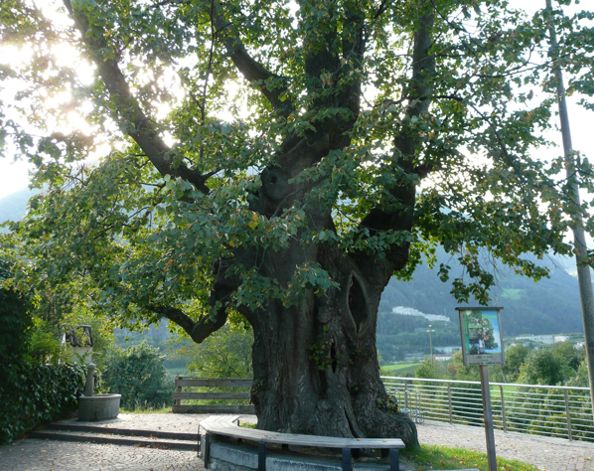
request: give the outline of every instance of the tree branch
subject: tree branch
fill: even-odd
[[[154,306],[148,306],[151,311],[172,321],[181,327],[196,343],[200,343],[204,340],[211,334],[222,327],[225,323],[227,319],[227,314],[225,309],[217,310],[213,320],[210,316],[194,321],[180,309],[172,307]]]
[[[227,317],[227,310],[230,298],[241,282],[240,278],[233,275],[229,276],[226,272],[229,266],[228,260],[222,259],[216,263],[215,270],[215,281],[209,297],[210,312],[208,316],[195,321],[178,308],[155,305],[148,306],[149,309],[158,314],[165,317],[179,325],[195,342],[200,343],[211,334],[222,327],[226,323]]]
[[[104,83],[115,106],[118,114],[117,118],[121,130],[134,139],[156,168],[163,176],[168,175],[179,177],[192,183],[196,189],[207,194],[209,190],[205,183],[209,177],[191,169],[174,159],[175,152],[164,143],[152,121],[145,115],[138,102],[132,94],[124,76],[119,67],[117,60],[111,56],[113,48],[108,45],[100,28],[92,24],[88,15],[95,6],[89,2],[73,8],[70,0],[63,0],[64,5],[74,20],[77,27],[82,35],[82,39],[98,68],[99,74]]]
[[[432,32],[434,20],[434,10],[428,6],[420,16],[414,36],[412,71],[407,94],[410,98],[401,127],[394,139],[395,152],[391,164],[391,171],[395,174],[394,182],[385,188],[384,195],[376,207],[370,211],[361,224],[362,228],[366,228],[373,234],[386,230],[405,231],[412,229],[418,178],[428,170],[414,164],[423,138],[411,119],[426,114],[430,106],[435,72],[435,58],[430,51],[432,44]],[[408,243],[403,243],[391,249],[387,256],[398,269],[403,267],[408,258]]]
[[[356,2],[349,1],[345,3],[344,9],[345,20],[342,35],[342,53],[344,64],[342,74],[346,83],[341,101],[353,112],[353,122],[357,119],[360,110],[361,90],[361,79],[365,46],[365,18],[364,13]]]
[[[221,5],[216,0],[212,0],[210,11],[211,18],[215,25],[217,35],[222,41],[230,58],[243,76],[266,97],[278,114],[286,118],[294,111],[294,105],[287,96],[288,90],[285,78],[272,73],[250,55],[244,45],[235,26],[226,19]]]

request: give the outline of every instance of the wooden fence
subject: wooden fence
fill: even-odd
[[[227,413],[254,414],[254,408],[250,402],[250,388],[253,380],[241,379],[202,379],[177,376],[175,380],[175,391],[173,395],[173,403],[172,412],[177,413]]]

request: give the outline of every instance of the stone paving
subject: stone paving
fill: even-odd
[[[22,439],[8,446],[0,446],[0,471],[104,471],[111,470],[149,471],[202,471],[205,467],[194,451],[178,451],[143,447],[57,441],[34,439]],[[120,413],[117,419],[103,422],[63,421],[87,425],[99,425],[106,428],[118,428],[183,432],[197,432],[199,422],[209,415],[189,414],[132,414]]]
[[[116,419],[107,421],[97,422],[86,422],[75,419],[62,421],[65,423],[74,423],[82,425],[88,425],[99,426],[107,428],[117,428],[147,430],[157,430],[177,432],[184,432],[197,433],[200,421],[212,414],[184,414],[162,413],[155,414],[145,413],[134,414],[128,413],[120,413]]]
[[[202,462],[193,451],[178,451],[139,447],[103,444],[81,443],[34,439],[25,439],[8,446],[0,447],[0,470],[21,471],[90,471],[119,470],[142,471],[189,471],[204,470]]]
[[[97,471],[101,470],[168,471],[204,470],[203,464],[192,451],[177,451],[127,446],[66,442],[32,439],[22,439],[11,445],[0,447],[0,470],[21,471]],[[495,431],[498,456],[518,459],[536,465],[541,471],[594,471],[594,444],[508,432]],[[428,421],[418,426],[419,436],[422,443],[462,447],[485,451],[484,433],[481,428]],[[207,416],[194,414],[121,414],[116,420],[100,423],[105,427],[112,427],[185,432],[195,432],[201,419]]]

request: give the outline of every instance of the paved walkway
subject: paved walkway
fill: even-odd
[[[101,470],[168,471],[204,470],[203,464],[192,451],[176,451],[124,446],[66,442],[32,439],[25,439],[8,446],[0,447],[0,470],[21,471],[97,471]],[[541,471],[594,471],[594,444],[541,437],[509,432],[495,431],[499,456],[518,459],[536,465]],[[462,447],[485,451],[484,434],[481,428],[432,422],[427,422],[418,426],[419,438],[422,443]],[[199,422],[206,416],[194,414],[120,414],[118,419],[100,425],[107,427],[112,427],[187,432],[196,432]]]
[[[193,451],[178,451],[143,447],[71,442],[35,439],[24,439],[7,446],[0,446],[0,471],[100,471],[117,470],[144,471],[201,471],[205,469],[202,462]],[[120,413],[117,419],[101,423],[74,421],[79,424],[144,430],[155,430],[196,433],[200,421],[209,415],[189,414],[128,414]]]
[[[495,436],[497,455],[507,458],[520,460],[534,465],[541,471],[594,471],[594,443],[571,441],[559,438],[543,437],[513,432],[504,432],[500,430],[495,430]],[[486,452],[485,436],[483,428],[461,425],[452,425],[441,422],[427,421],[423,424],[418,426],[419,441],[423,444],[431,444],[467,448]]]

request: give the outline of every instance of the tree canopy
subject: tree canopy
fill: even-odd
[[[5,256],[21,265],[20,278],[38,289],[40,308],[57,313],[82,292],[87,301],[127,324],[169,318],[198,343],[226,323],[228,312],[241,312],[254,327],[255,347],[283,323],[280,310],[319,323],[296,334],[313,364],[329,375],[349,366],[345,355],[374,345],[374,333],[365,341],[363,332],[374,330],[379,294],[393,273],[406,278],[423,259],[431,262],[437,244],[461,261],[466,273],[454,279],[453,293],[460,301],[473,297],[485,303],[494,278],[479,248],[535,279],[547,273],[523,254],[570,253],[573,247],[564,237],[574,212],[587,212],[589,197],[581,208],[573,207],[560,174],[562,160],[535,158],[535,149],[545,143],[544,132],[551,127],[552,100],[546,24],[554,20],[560,42],[559,59],[571,75],[569,90],[583,94],[585,106],[593,89],[591,70],[594,52],[593,13],[536,12],[532,17],[500,0],[315,1],[241,0],[66,0],[62,3],[6,0],[0,5],[0,33],[4,49],[15,53],[0,69],[4,149],[36,164],[34,183],[45,191],[32,199],[28,217],[13,227],[14,234],[4,248]],[[589,161],[581,157],[577,166],[583,188],[591,189]],[[362,416],[349,427],[356,436],[370,429]],[[450,277],[448,265],[440,265],[440,278]],[[277,312],[263,326],[263,313]]]
[[[507,2],[348,2],[210,2],[206,1],[114,2],[78,1],[43,5],[13,0],[2,4],[1,42],[24,55],[2,65],[4,150],[29,157],[37,167],[34,183],[47,191],[32,202],[30,216],[20,229],[37,242],[32,251],[40,271],[59,280],[69,275],[90,277],[102,288],[101,299],[127,312],[155,316],[155,307],[191,304],[197,314],[208,302],[213,263],[241,246],[282,247],[292,238],[337,240],[345,251],[367,250],[384,254],[404,242],[411,245],[410,257],[397,268],[409,272],[438,242],[457,255],[469,271],[455,286],[457,296],[483,299],[492,279],[476,258],[480,245],[527,274],[541,276],[541,271],[519,256],[528,251],[541,255],[552,249],[565,254],[571,249],[563,239],[568,221],[563,184],[556,178],[560,164],[532,158],[534,147],[543,143],[542,130],[550,126],[550,96],[532,93],[548,78],[544,11],[531,18],[508,8]],[[563,63],[573,75],[570,89],[589,93],[588,61],[592,54],[592,31],[579,22],[593,16],[583,12],[572,18],[554,15],[563,41]],[[306,196],[281,209],[250,207],[250,195],[262,190],[266,178],[277,178]],[[278,283],[247,272],[233,302],[257,305],[261,290],[291,299]],[[324,291],[333,282],[318,266],[300,266],[288,287],[313,285]],[[307,228],[307,205],[326,206],[332,209],[334,230]],[[417,204],[402,209],[402,181],[414,181]],[[326,140],[307,162],[295,157],[301,147]],[[400,228],[403,212],[414,224]],[[589,164],[584,158],[580,169],[589,177]],[[109,152],[97,142],[111,143]]]

